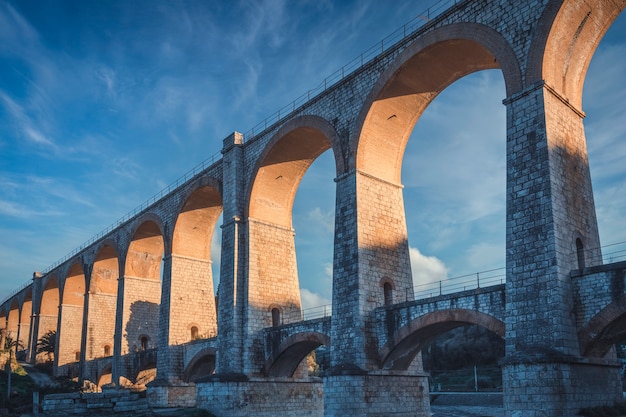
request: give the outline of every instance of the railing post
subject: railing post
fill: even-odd
[[[442,295],[442,282],[440,279],[439,283],[439,287],[440,293],[439,295]]]
[[[477,283],[477,288],[480,288],[480,285],[479,272],[476,273]]]

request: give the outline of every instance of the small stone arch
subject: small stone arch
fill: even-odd
[[[274,327],[280,326],[283,322],[284,319],[283,314],[283,310],[280,306],[273,304],[269,306],[268,311],[270,314],[271,326]]]
[[[385,306],[394,304],[394,298],[395,284],[392,279],[388,277],[383,277],[380,282],[380,286],[383,291],[383,301]]]
[[[578,335],[581,354],[586,357],[597,357],[602,358],[609,352],[615,343],[626,336],[626,294],[622,294],[618,299],[604,308],[591,319],[578,331]]]
[[[112,383],[112,362],[108,362],[103,366],[101,370],[97,376],[96,384],[98,388],[99,389],[100,389],[105,385]]]
[[[201,336],[200,331],[200,327],[197,323],[193,322],[187,326],[191,341],[199,339]]]
[[[150,343],[151,339],[149,335],[145,334],[141,334],[138,338],[138,350],[143,351],[150,349]]]
[[[379,351],[380,362],[383,369],[394,370],[406,370],[417,354],[430,342],[442,334],[457,327],[474,324],[483,327],[504,339],[505,329],[504,322],[497,318],[482,312],[464,309],[448,309],[428,313],[413,320],[393,333],[389,340]]]
[[[278,347],[265,362],[264,370],[265,376],[278,377],[291,377],[298,366],[307,355],[321,345],[330,346],[330,336],[317,332],[305,332],[293,335],[282,341]]]
[[[183,382],[195,382],[197,379],[209,376],[214,373],[216,364],[216,349],[211,347],[206,347],[195,354],[186,366],[183,375]]]

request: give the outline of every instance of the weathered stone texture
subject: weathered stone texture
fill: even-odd
[[[504,385],[507,417],[554,417],[576,412],[576,407],[610,402],[622,396],[611,347],[626,314],[624,265],[602,265],[583,125],[582,86],[589,61],[607,27],[626,6],[625,1],[457,1],[425,25],[308,100],[247,137],[235,132],[223,141],[222,157],[71,258],[33,280],[33,285],[6,301],[0,310],[8,334],[21,337],[27,322],[19,307],[32,298],[29,348],[32,361],[37,339],[60,323],[60,338],[84,328],[83,361],[97,361],[97,366],[84,364],[85,379],[97,379],[88,373],[108,374],[104,360],[94,359],[114,333],[113,384],[130,383],[153,373],[153,359],[163,380],[155,382],[151,393],[154,402],[167,404],[179,390],[185,404],[191,389],[184,383],[198,363],[208,374],[216,364],[216,374],[196,387],[197,403],[225,415],[275,414],[338,415],[427,415],[427,393],[419,353],[423,341],[457,325],[478,324],[505,336]],[[401,177],[404,149],[416,122],[437,95],[463,76],[483,69],[500,69],[504,78],[507,133],[506,286],[414,301]],[[333,153],[336,163],[332,319],[295,324],[301,309],[291,209],[299,183],[312,162],[325,150]],[[293,363],[320,344],[330,347],[330,365],[322,383],[259,377],[291,372]],[[81,303],[64,301],[59,317],[59,288],[66,288],[70,276],[89,279],[92,266],[94,287],[89,289],[85,317],[71,320],[71,311]],[[218,306],[214,304],[209,242],[221,209],[223,214]],[[67,362],[76,337],[60,342],[59,363]],[[193,327],[200,337],[217,337],[203,342],[190,341]],[[140,351],[142,338],[159,351]],[[95,323],[110,315],[112,324]],[[273,361],[282,364],[272,371]]]
[[[79,305],[63,304],[60,309],[61,318],[59,331],[57,335],[59,345],[57,358],[56,358],[58,366],[73,362],[78,362],[80,359],[80,351],[82,336],[82,328],[83,306]]]
[[[147,348],[152,348],[156,347],[156,343],[158,331],[159,306],[161,294],[161,286],[158,280],[126,276],[124,279],[124,303],[123,318],[124,326],[123,330],[124,334],[124,342],[122,345],[122,354],[138,351],[142,348],[141,343],[141,337],[148,337],[148,343]]]
[[[112,356],[113,350],[115,327],[115,320],[108,319],[116,316],[116,295],[101,293],[88,293],[89,301],[89,309],[88,316],[90,317],[89,324],[87,331],[86,359],[89,360],[106,356]],[[108,354],[105,353],[105,349],[108,345]]]
[[[322,382],[318,380],[268,379],[252,379],[245,381],[236,382],[216,381],[197,384],[196,393],[196,403],[197,407],[208,410],[216,415],[225,417],[244,416],[250,416],[273,417],[277,415],[320,416],[324,415]]]

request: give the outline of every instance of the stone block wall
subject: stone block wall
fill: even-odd
[[[301,305],[295,251],[294,232],[290,229],[266,223],[253,219],[248,219],[249,241],[249,252],[247,298],[246,302],[247,310],[244,333],[246,338],[245,343],[245,372],[252,374],[259,373],[264,363],[263,344],[261,329],[272,326],[272,312],[274,308],[278,309],[280,322],[287,320],[298,320]]]
[[[117,295],[102,293],[89,293],[88,320],[86,351],[86,360],[90,360],[107,356],[111,356],[113,352],[115,328],[115,320],[109,319],[116,316]],[[108,355],[105,354],[105,346],[109,346],[109,351]]]
[[[573,288],[575,303],[575,311],[577,327],[579,330],[595,316],[608,306],[615,303],[620,303],[626,293],[626,262],[619,262],[617,263],[594,267],[573,271],[571,275],[573,283]]]
[[[198,331],[196,338],[206,338],[215,336],[217,332],[217,319],[211,267],[211,261],[172,255],[172,281],[170,291],[169,323],[170,327],[169,336],[169,344],[176,344],[192,341],[191,328],[195,326]]]
[[[80,361],[79,355],[81,347],[82,333],[83,309],[83,305],[75,305],[65,304],[61,306],[61,319],[59,331],[57,335],[59,345],[57,363],[60,366],[68,363]]]
[[[224,417],[242,417],[246,416],[273,417],[280,415],[314,416],[319,417],[324,416],[323,393],[322,383],[319,379],[299,380],[285,378],[275,379],[268,378],[260,379],[252,378],[244,381],[232,382],[226,381],[200,382],[196,383],[196,406],[209,411],[216,415]]]
[[[147,349],[155,348],[157,343],[158,327],[159,307],[161,295],[161,285],[158,280],[126,276],[124,279],[124,290],[123,333],[122,354],[137,351],[141,349],[141,337],[146,335],[149,339]]]
[[[382,373],[366,375],[350,374],[328,376],[324,378],[324,391],[336,393],[332,397],[324,396],[324,416],[344,416],[353,415],[373,417],[392,416],[430,416],[430,408],[428,379],[425,374],[411,375],[396,373]]]

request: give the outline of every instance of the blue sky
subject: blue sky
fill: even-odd
[[[245,132],[299,96],[435,2],[412,1],[383,2],[373,1],[89,1],[10,1],[0,0],[0,299],[30,279],[33,271],[43,270],[161,190],[203,160],[220,151],[222,139],[233,131]],[[500,72],[488,71],[466,77],[442,92],[418,122],[406,151],[402,174],[415,284],[504,266],[505,202],[505,91]],[[583,106],[602,244],[626,241],[623,219],[626,212],[626,125],[623,121],[626,98],[626,18],[621,16],[604,39],[589,69]],[[328,151],[317,160],[304,178],[293,209],[303,302],[306,306],[321,305],[330,301],[334,203],[334,167]],[[215,264],[219,265],[219,251],[214,251]]]

